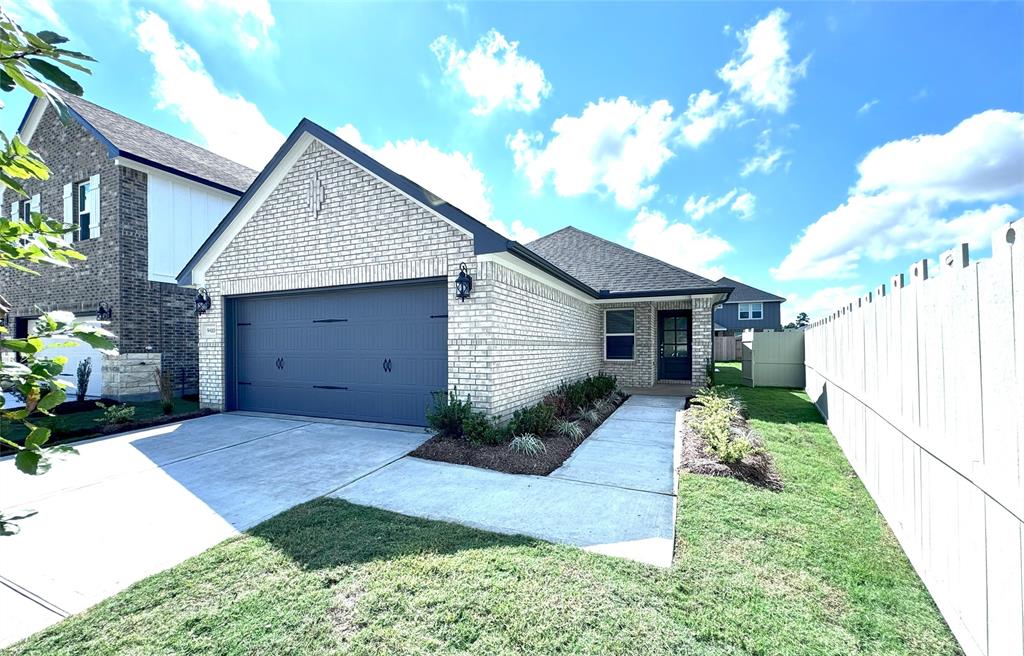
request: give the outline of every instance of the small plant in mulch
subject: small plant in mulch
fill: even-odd
[[[456,391],[435,393],[433,408],[427,414],[428,425],[436,435],[410,454],[431,460],[482,467],[510,473],[546,475],[559,467],[583,440],[599,426],[627,397],[619,391],[614,376],[597,375],[561,384],[538,403],[518,409],[506,422],[475,409],[470,397],[460,398]]]
[[[716,388],[712,388],[699,391],[686,411],[683,432],[683,470],[698,474],[733,477],[775,491],[782,491],[783,483],[771,457],[764,449],[762,439],[747,423],[746,413],[739,399]]]
[[[96,419],[97,422],[106,425],[110,425],[125,424],[133,422],[135,418],[135,407],[127,404],[121,404],[109,405],[99,402],[95,405],[103,410],[103,417]]]

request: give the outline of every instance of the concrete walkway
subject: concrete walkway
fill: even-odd
[[[665,567],[671,564],[674,543],[676,434],[676,414],[684,399],[676,397],[633,396],[591,435],[560,468],[547,477],[516,475],[406,457],[332,493],[335,497],[412,516],[454,522],[496,532],[525,535]]]

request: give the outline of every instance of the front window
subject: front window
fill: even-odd
[[[27,199],[20,201],[18,207],[18,218],[23,221],[29,222],[31,218],[31,201]]]
[[[90,239],[90,231],[91,209],[93,205],[93,199],[94,191],[89,181],[83,181],[76,184],[76,199],[75,224],[77,228],[77,240],[84,240]]]
[[[621,309],[619,310],[606,310],[605,315],[605,358],[609,360],[632,360],[634,355],[634,309]]]
[[[759,320],[763,318],[763,303],[738,303],[739,319],[742,320]]]

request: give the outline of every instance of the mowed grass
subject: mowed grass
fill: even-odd
[[[73,431],[93,431],[88,434],[76,436],[71,439],[80,440],[99,435],[104,413],[104,409],[95,409],[62,415],[48,416],[37,414],[31,420],[34,424],[48,427],[54,430],[53,443],[62,439],[62,433]],[[163,416],[161,400],[154,400],[127,403],[135,408],[134,420],[144,420]],[[3,435],[21,444],[28,433],[20,422],[9,422],[5,420]],[[183,414],[195,412],[200,408],[198,402],[175,397],[173,401],[175,414]]]
[[[502,536],[445,523],[414,519],[325,498],[301,505],[168,571],[149,578],[90,610],[11,648],[15,654],[436,654],[724,654],[918,654],[931,656],[962,653],[876,509],[803,392],[738,388],[785,479],[786,491],[774,494],[733,480],[681,475],[675,565],[660,569],[525,538]]]

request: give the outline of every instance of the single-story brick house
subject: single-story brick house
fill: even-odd
[[[712,308],[729,297],[730,288],[574,228],[565,228],[525,246],[506,238],[312,122],[304,119],[178,276],[179,283],[207,290],[212,307],[199,319],[200,399],[205,406],[422,425],[433,391],[453,388],[490,414],[503,415],[538,400],[560,382],[604,371],[616,375],[624,386],[649,386],[662,382],[703,384],[712,351]],[[456,297],[456,282],[464,268],[473,281],[467,298]]]

